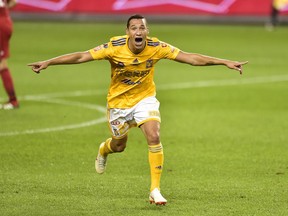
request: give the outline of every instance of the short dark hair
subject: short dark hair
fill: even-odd
[[[130,16],[127,21],[127,27],[128,29],[130,25],[130,21],[133,19],[145,19],[145,17],[139,14],[135,14],[135,15]]]

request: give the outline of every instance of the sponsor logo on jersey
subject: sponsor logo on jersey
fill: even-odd
[[[135,82],[130,79],[124,79],[120,81],[123,83],[129,85],[137,85],[141,84],[141,81],[137,81]]]
[[[117,68],[115,69],[116,75],[116,76],[121,77],[143,77],[147,76],[150,72],[150,69],[145,70],[141,71],[137,70],[133,71],[128,71],[122,68]]]

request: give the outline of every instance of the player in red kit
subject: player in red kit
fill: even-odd
[[[19,107],[19,104],[17,100],[14,88],[13,82],[10,71],[8,67],[8,63],[7,60],[9,56],[9,42],[12,35],[13,27],[12,21],[10,17],[9,10],[11,8],[16,4],[16,0],[0,0],[0,74],[3,84],[4,88],[7,93],[9,98],[8,102],[4,103],[5,104],[0,105],[0,109],[6,109],[4,110],[14,109]]]

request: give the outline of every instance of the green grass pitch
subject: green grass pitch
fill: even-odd
[[[134,128],[130,131],[127,149],[123,153],[110,155],[106,173],[99,175],[94,171],[94,162],[99,144],[109,136],[108,127],[104,120],[105,116],[106,93],[109,84],[110,72],[109,63],[105,61],[93,62],[80,65],[53,66],[38,75],[32,72],[26,65],[32,62],[71,52],[87,50],[105,42],[112,36],[125,34],[125,24],[61,23],[37,23],[15,22],[11,48],[10,66],[21,105],[20,109],[12,111],[0,111],[0,211],[2,216],[21,215],[62,215],[76,216],[83,215],[141,215],[145,216],[154,215],[241,216],[245,215],[274,216],[288,215],[288,82],[288,49],[287,42],[288,28],[281,27],[272,32],[266,32],[263,26],[187,25],[150,24],[150,34],[185,51],[242,61],[248,60],[249,64],[245,66],[243,76],[222,66],[204,67],[193,67],[164,59],[156,65],[155,81],[158,88],[157,96],[161,103],[161,139],[164,147],[165,161],[161,187],[163,195],[169,200],[165,207],[150,205],[148,199],[150,181],[147,151],[147,145],[139,129]],[[2,86],[0,92],[1,102],[7,100]]]

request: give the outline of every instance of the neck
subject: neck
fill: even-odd
[[[131,52],[135,54],[137,54],[141,53],[144,49],[146,45],[146,42],[143,48],[142,46],[140,49],[138,49],[134,46],[133,45],[130,41],[130,39],[128,39],[128,47]]]

